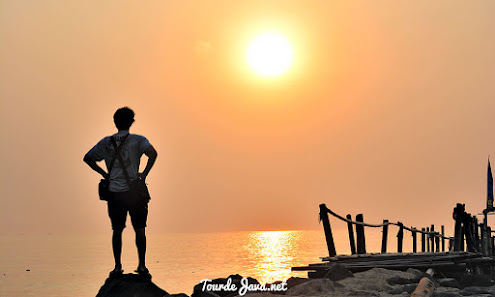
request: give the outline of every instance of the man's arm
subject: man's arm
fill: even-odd
[[[157,157],[157,153],[153,146],[150,145],[144,152],[145,155],[149,158],[146,166],[144,170],[140,175],[143,180],[145,180],[150,171],[153,166],[155,162]]]
[[[103,176],[103,178],[107,179],[109,177],[107,173],[92,159],[87,155],[85,155],[83,159],[84,162],[88,164],[91,168]]]

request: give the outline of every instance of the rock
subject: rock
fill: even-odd
[[[491,295],[488,287],[467,287],[459,291],[460,294],[464,296],[468,296],[477,295],[475,296],[486,294]]]
[[[417,285],[417,284],[413,283],[415,284],[409,284],[394,286],[392,290],[388,293],[393,294],[401,294],[405,292],[406,293],[410,294],[416,289]]]
[[[285,293],[288,289],[287,281],[285,281],[285,286],[284,286],[282,281],[278,281],[271,283],[267,283],[265,286],[267,289],[272,287],[273,286],[278,286],[276,287],[281,289],[279,290],[269,291],[265,293],[269,293],[280,295],[284,295]],[[266,292],[264,291],[260,291],[256,292],[251,292],[254,293],[264,293]]]
[[[437,282],[439,286],[443,287],[460,288],[460,286],[456,279],[454,278],[441,278],[443,279],[438,279]]]
[[[350,292],[349,290],[354,291],[362,291],[385,292],[385,293],[394,292],[398,289],[403,289],[400,287],[398,288],[394,285],[392,285],[388,282],[397,283],[399,279],[406,279],[411,281],[418,278],[415,274],[401,271],[396,271],[379,268],[374,268],[367,271],[354,274],[354,277],[341,280],[336,283],[344,285],[344,288],[336,288],[339,296],[344,295]],[[400,282],[405,282],[406,280]]]
[[[426,275],[426,273],[421,271],[417,269],[412,268],[408,268],[406,272],[414,275],[419,279],[420,279]]]
[[[494,285],[489,276],[483,275],[468,275],[464,274],[461,278],[460,283],[461,288],[472,287],[472,286],[487,287]]]
[[[114,278],[108,278],[105,283],[100,289],[96,297],[134,297],[138,296],[155,297],[162,297],[165,295],[169,295],[168,293],[157,286],[149,280],[135,274],[125,274],[120,277]],[[187,295],[183,294],[177,295],[178,296]]]
[[[286,286],[287,290],[291,288],[301,284],[310,280],[306,278],[294,277],[292,277],[286,280]],[[270,292],[273,294],[282,295],[286,293],[287,292],[282,290],[280,291],[276,291]],[[277,281],[270,284],[266,284],[267,287],[271,286],[272,284],[276,285],[277,284],[282,284],[282,281]]]
[[[241,282],[243,277],[238,274],[234,275],[230,275],[229,277],[216,279],[209,281],[206,287],[204,282],[197,284],[194,288],[193,293],[191,297],[219,297],[234,296],[238,295],[241,288],[242,287]],[[259,285],[259,283],[256,279],[248,277],[246,279],[248,284],[253,285]],[[213,285],[210,287],[216,287],[212,290],[208,290],[208,285]]]
[[[418,278],[417,276],[409,275],[407,276],[394,276],[388,279],[387,280],[388,284],[393,285],[398,285],[415,284],[419,283],[422,277]]]
[[[462,296],[459,292],[460,290],[455,288],[445,287],[437,287],[434,292],[433,297],[462,297]]]
[[[456,292],[452,292],[446,291],[448,292],[439,291],[435,291],[433,295],[433,297],[462,297],[464,296]]]
[[[381,295],[377,292],[369,291],[362,291],[356,290],[358,291],[352,291],[347,294],[347,296],[351,296],[368,297],[378,297]]]
[[[332,264],[325,274],[324,277],[333,281],[337,281],[350,277],[354,277],[354,276],[351,272],[340,265],[341,264],[336,263],[332,263]]]
[[[287,280],[287,286],[289,289],[296,286],[308,281],[310,280],[306,278],[292,277],[288,279]]]
[[[322,278],[324,279],[315,279],[309,280],[303,283],[293,287],[288,290],[285,295],[295,296],[304,295],[309,296],[324,295],[328,295],[334,292],[335,290],[334,286],[334,282],[328,279]]]
[[[220,297],[219,295],[213,292],[207,291],[203,291],[205,292],[201,292],[199,296],[204,297]]]

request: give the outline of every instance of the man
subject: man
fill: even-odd
[[[118,132],[112,136],[105,137],[100,141],[85,155],[83,160],[93,169],[109,181],[109,188],[111,196],[108,201],[108,212],[111,222],[113,231],[112,244],[115,263],[115,267],[110,273],[110,277],[120,276],[123,272],[121,262],[122,240],[122,234],[126,221],[128,211],[136,234],[136,244],[138,252],[139,264],[136,270],[141,276],[152,278],[145,264],[146,244],[145,230],[148,212],[148,201],[138,197],[131,192],[123,168],[124,167],[131,182],[139,178],[145,180],[154,164],[158,153],[145,137],[129,133],[129,129],[134,121],[134,113],[129,107],[124,107],[117,110],[114,115],[114,121]],[[143,173],[139,173],[140,158],[144,154],[149,158]],[[119,159],[115,153],[115,145],[120,146],[120,154],[124,164],[120,164]],[[110,172],[103,170],[96,162],[104,160]],[[116,143],[111,143],[113,138]]]

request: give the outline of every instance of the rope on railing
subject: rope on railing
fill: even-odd
[[[354,221],[350,220],[339,215],[334,212],[327,207],[325,205],[326,209],[327,213],[328,213],[341,220],[356,225],[360,225],[368,227],[374,227],[372,228],[382,227],[388,225],[394,225],[400,227],[401,227],[402,224],[402,228],[411,232],[416,232],[428,235],[429,236],[437,237],[445,239],[450,239],[454,237],[447,237],[437,232],[432,232],[424,231],[413,228],[409,228],[403,225],[402,223],[398,222],[397,223],[393,222],[388,222],[380,224],[370,224],[362,222]]]
[[[327,212],[340,219],[346,222],[351,223],[357,225],[361,225],[369,227],[382,227],[386,225],[390,225],[391,223],[389,222],[376,225],[372,224],[369,224],[362,222],[353,221],[343,217],[335,213],[331,210],[327,208],[326,207]]]

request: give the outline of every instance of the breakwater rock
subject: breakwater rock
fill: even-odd
[[[203,282],[195,286],[193,297],[280,297],[280,295],[295,296],[315,296],[322,297],[355,296],[390,297],[408,297],[416,288],[419,282],[427,274],[415,269],[409,269],[405,271],[399,271],[377,268],[354,274],[339,268],[321,278],[310,279],[306,278],[291,278],[285,281],[260,286],[257,280],[250,278],[245,280],[239,275],[233,275],[226,278],[211,280],[206,284],[216,284],[217,286],[208,286]],[[482,297],[495,296],[495,283],[482,276],[469,276],[465,274],[455,278],[439,277],[435,278],[436,289],[433,297],[458,297],[465,296]],[[257,284],[244,291],[239,290],[244,284]],[[278,285],[284,290],[271,290],[272,285]]]
[[[313,279],[293,277],[287,280],[275,282],[271,284],[261,284],[255,279],[234,275],[224,278],[203,281],[195,286],[191,297],[280,297],[280,295],[295,296],[315,296],[322,297],[355,296],[390,297],[408,297],[414,290],[425,273],[415,269],[409,269],[405,271],[397,271],[380,268],[374,268],[367,271],[352,274],[340,269],[326,275],[326,277]],[[454,277],[438,277],[434,279],[436,287],[433,297],[460,297],[465,296],[482,297],[495,296],[495,283],[486,277],[480,276],[474,276],[465,274]],[[133,274],[126,274],[119,278],[107,279],[105,283],[100,290],[97,297],[166,297],[170,296],[179,297],[187,297],[187,294],[169,294],[150,281]]]
[[[160,288],[151,281],[136,274],[124,274],[119,277],[108,278],[100,289],[96,297],[162,297],[166,296],[183,297],[187,297],[187,294],[169,294],[164,290]]]

